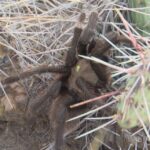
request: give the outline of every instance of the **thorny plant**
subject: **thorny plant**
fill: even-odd
[[[12,81],[16,81],[19,80],[20,78],[23,79],[23,78],[29,77],[31,75],[35,74],[35,73],[44,73],[44,72],[56,72],[57,73],[57,69],[55,70],[53,67],[50,66],[48,67],[48,66],[45,66],[43,67],[42,65],[41,68],[36,68],[37,69],[32,70],[25,73],[20,74],[20,77],[19,76],[15,76],[11,78],[6,79],[6,80],[2,81],[3,82],[3,84],[6,84]],[[139,68],[140,71],[140,69],[138,65],[137,68],[136,68],[136,66],[133,67],[134,68],[125,69],[117,66],[111,65],[104,61],[101,61],[102,60],[96,59],[96,58],[93,58],[91,56],[92,60],[96,61],[97,62],[101,63],[101,64],[106,65],[107,67],[111,67],[116,70],[115,74],[113,76],[118,76],[119,74],[122,74],[122,73],[128,73],[126,75],[121,78],[120,78],[118,80],[114,82],[115,85],[117,82],[125,80],[130,77],[128,75],[131,75],[131,73],[133,69],[135,71],[135,67],[137,71],[137,68]],[[125,64],[133,62],[132,63],[135,63],[137,65],[139,63],[139,60],[141,60],[137,52],[131,49],[128,49],[128,51],[132,52],[137,55],[134,57],[132,56],[131,57],[129,55],[126,55],[126,54],[129,54],[128,52],[127,53],[126,52],[125,53],[124,52],[121,52],[123,54],[123,56],[118,56],[118,58],[124,57],[125,59],[128,59],[128,61],[122,62],[122,64],[124,63]],[[132,29],[135,35],[133,35],[133,37],[139,39],[143,40],[145,38],[139,36],[139,34],[132,28],[132,26],[129,25],[130,28]],[[107,40],[110,43],[109,48],[111,46],[115,47],[117,49],[116,45],[114,45],[114,43],[112,43],[111,39],[109,40],[109,36],[106,38],[102,35],[102,38],[106,39],[104,41]],[[87,115],[89,113],[95,112],[98,111],[98,109],[100,110],[101,109],[107,107],[107,104],[103,106],[100,107],[100,108],[93,110],[93,111],[89,112],[88,113],[84,114],[81,115],[81,116]],[[109,122],[103,126],[99,127],[99,129],[102,128],[107,125],[112,123],[114,120],[116,121],[118,118],[117,116],[116,118],[113,116],[109,118],[111,118],[114,119],[112,122]],[[61,70],[61,69],[58,69],[59,71],[58,72],[62,72],[62,74],[65,74],[67,72],[67,70],[66,71],[64,71],[67,68],[63,66],[61,66],[64,67],[64,70],[63,69]],[[147,134],[148,132],[147,128],[145,128],[145,126],[142,121],[141,122]],[[128,120],[128,118],[127,118],[127,121],[130,121],[133,120],[134,123],[134,119],[131,118],[129,118],[129,120]],[[50,86],[49,90],[52,90],[53,89],[54,91],[57,91],[53,88]],[[118,29],[118,27],[116,26],[116,24],[112,23],[114,27],[116,27]],[[118,105],[118,109],[119,109],[119,115],[120,115],[120,106]],[[47,95],[45,95],[45,98],[49,96],[52,97],[47,93]],[[116,101],[113,101],[113,102],[109,103],[110,106],[111,104],[115,103]],[[56,95],[61,92],[56,93],[56,95],[54,97],[55,98]],[[84,134],[84,136],[87,135],[88,133]],[[90,44],[89,43],[87,47],[89,47]],[[143,120],[140,117],[139,120]],[[80,68],[80,66],[79,67],[77,67],[77,70],[78,70],[78,68]],[[122,32],[124,34],[124,32],[121,31],[120,32]],[[43,102],[41,101],[41,105]],[[91,52],[90,55],[93,56],[91,55],[92,52]],[[69,109],[66,107],[66,109]],[[122,115],[122,112],[121,112],[121,115]],[[122,119],[122,116],[121,116],[121,119]],[[125,122],[125,125],[126,125],[126,122]],[[132,37],[130,37],[131,39]],[[133,43],[133,45],[135,44]],[[87,50],[89,50],[88,48]],[[78,58],[79,60],[80,58]],[[60,77],[59,79],[61,79]],[[96,92],[94,91],[94,93]],[[72,104],[74,104],[74,102]],[[54,103],[53,105],[55,105]],[[148,113],[150,113],[147,111]],[[144,56],[145,57],[146,55]],[[85,97],[85,94],[84,97]],[[70,105],[70,104],[67,104]],[[78,117],[75,117],[78,118]],[[91,133],[91,132],[88,132]],[[135,48],[136,49],[136,47]],[[119,51],[119,49],[118,50]],[[147,64],[146,65],[147,66]],[[121,110],[122,111],[122,109]],[[136,112],[136,110],[135,111]],[[137,113],[136,114],[137,115]],[[127,116],[128,117],[128,115]],[[136,120],[137,121],[137,119]],[[132,124],[132,122],[131,123]],[[124,125],[124,123],[123,124]]]

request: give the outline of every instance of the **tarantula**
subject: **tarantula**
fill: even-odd
[[[46,99],[50,98],[51,102],[50,110],[48,114],[50,122],[55,132],[55,150],[62,150],[64,141],[64,130],[66,119],[66,113],[73,111],[69,107],[70,105],[82,100],[92,98],[100,93],[96,89],[104,87],[109,83],[110,79],[110,75],[106,66],[87,60],[78,57],[78,54],[83,55],[96,57],[105,61],[108,61],[107,53],[111,45],[103,39],[97,38],[95,34],[98,17],[98,15],[95,11],[90,14],[89,20],[87,25],[83,30],[82,25],[85,18],[85,14],[83,12],[80,16],[77,24],[74,29],[74,34],[72,39],[71,46],[68,51],[65,61],[65,65],[55,66],[42,66],[29,71],[23,72],[16,76],[11,76],[1,81],[2,84],[9,84],[11,83],[38,73],[43,73],[47,72],[58,73],[59,75],[54,83],[50,86],[45,94],[37,100],[34,104],[30,104],[27,111],[27,115],[33,116],[31,120],[39,113],[41,107]],[[117,32],[111,32],[106,35],[109,40],[115,44],[123,39]]]

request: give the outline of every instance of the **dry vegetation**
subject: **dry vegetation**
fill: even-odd
[[[133,25],[125,21],[125,17],[130,22],[129,11],[139,11],[135,9],[129,9],[127,3],[124,1],[118,2],[118,0],[48,0],[1,0],[0,5],[0,79],[2,79],[12,75],[23,71],[28,70],[40,65],[53,65],[64,64],[63,60],[68,49],[73,34],[73,30],[76,21],[81,12],[85,12],[87,17],[85,22],[87,22],[88,17],[91,12],[94,11],[98,12],[98,31],[97,35],[107,40],[105,36],[106,33],[111,30],[118,31],[131,39],[132,46],[124,45],[117,46],[112,43],[111,63],[109,64],[94,58],[88,58],[103,64],[111,68],[113,71],[112,75],[113,79],[112,87],[116,89],[119,87],[125,87],[127,79],[131,78],[131,72],[138,70],[143,62],[143,59],[146,60],[146,66],[149,66],[149,53],[145,52],[149,47],[149,37],[143,37],[135,30]],[[22,118],[29,101],[33,101],[43,94],[45,90],[55,77],[49,73],[39,75],[35,75],[18,83],[14,83],[8,86],[4,86],[0,84],[1,88],[0,99],[1,97],[0,112],[1,117],[0,124],[0,149],[13,150],[34,150],[43,149],[50,150],[54,143],[49,121],[41,114],[35,125],[28,123],[26,124]],[[69,136],[68,141],[68,146],[65,150],[88,150],[108,150],[116,150],[120,148],[121,150],[136,149],[136,150],[140,149],[149,150],[148,140],[150,140],[149,130],[149,126],[147,126],[150,120],[146,118],[146,121],[141,121],[140,115],[136,115],[138,119],[126,117],[126,120],[132,127],[133,123],[131,120],[136,120],[136,122],[133,129],[127,129],[126,124],[118,122],[118,117],[120,117],[120,109],[122,103],[116,108],[116,103],[121,96],[117,97],[109,98],[104,105],[100,107],[96,107],[92,110],[86,113],[82,113],[77,117],[71,120],[86,117],[80,123],[84,123],[84,127]],[[129,92],[122,96],[128,95],[129,98],[133,89],[131,83],[127,87]],[[96,116],[99,110],[102,110],[103,117]],[[124,128],[117,126],[116,122],[120,123]],[[146,104],[147,113],[149,116],[149,109]],[[78,140],[74,140],[74,137],[81,138]],[[140,71],[139,76],[143,75]],[[21,102],[22,106],[17,104]],[[140,52],[142,48],[144,52]],[[139,124],[139,128],[135,126]],[[145,103],[148,103],[146,99]],[[111,113],[106,112],[111,111]]]

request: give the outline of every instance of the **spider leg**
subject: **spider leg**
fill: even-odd
[[[37,116],[43,114],[47,112],[47,108],[49,111],[50,104],[51,104],[53,99],[54,99],[59,95],[62,83],[60,82],[62,81],[56,81],[52,84],[51,84],[43,95],[34,101],[30,102],[27,104],[27,108],[25,114],[25,116],[31,127],[32,126],[36,123],[36,120]]]
[[[39,74],[48,72],[55,73],[68,73],[69,69],[65,66],[64,65],[58,66],[52,66],[44,65],[39,67],[38,67],[34,69],[20,73],[20,74],[8,77],[1,81],[1,83],[5,85],[5,84],[9,84],[15,82],[29,77],[35,74]]]
[[[47,100],[51,100],[50,101],[55,98],[59,95],[61,89],[62,83],[61,81],[56,81],[50,85],[44,94],[35,101],[33,101],[33,102],[29,104],[28,109],[28,111],[32,112],[31,111],[35,114],[38,114],[39,113],[42,106]]]
[[[94,38],[96,26],[98,18],[98,14],[96,12],[92,12],[89,18],[88,24],[84,29],[82,32],[80,37],[79,40],[77,49],[79,54],[83,55],[87,55],[89,53],[88,48],[89,45],[93,39]]]
[[[73,38],[71,43],[71,47],[68,51],[67,56],[65,62],[66,62],[66,66],[71,67],[75,65],[73,64],[75,64],[77,60],[76,55],[76,49],[78,42],[80,36],[82,31],[81,25],[85,18],[85,14],[83,13],[82,13],[79,18],[79,20],[74,30],[74,33]]]
[[[74,66],[77,60],[76,55],[76,48],[78,41],[79,38],[82,31],[82,29],[77,27],[75,27],[74,31],[74,35],[72,40],[72,44],[71,49],[70,47],[67,53],[67,56],[65,62],[66,66],[70,67]]]
[[[96,38],[98,39],[94,39],[95,43],[96,43],[95,46],[91,51],[91,56],[98,57],[100,57],[104,54],[106,54],[106,51],[107,53],[110,47],[111,49],[112,45],[104,39],[100,38]],[[116,32],[110,32],[106,34],[106,38],[111,42],[114,44],[116,44],[120,42],[131,43],[129,39],[127,39],[124,35],[120,35]]]
[[[67,109],[67,108],[64,107],[66,106],[63,106],[59,109],[59,113],[57,113],[57,114],[56,118],[57,116],[56,124],[55,129],[56,127],[55,132],[55,144],[54,149],[57,150],[63,150],[64,138],[64,132],[66,117],[65,118]]]
[[[79,96],[83,99],[87,99],[92,98],[96,96],[95,89],[94,85],[93,85],[87,81],[83,78],[82,77],[78,77],[76,81],[76,83],[78,87],[82,92],[79,94],[82,96]]]
[[[96,43],[94,48],[91,51],[91,56],[93,56],[103,60],[104,61],[108,62],[108,56],[107,58],[106,54],[112,45],[104,39],[95,39],[95,43]],[[110,74],[106,66],[102,65],[103,64],[96,63],[91,61],[91,65],[93,69],[97,75],[100,81],[98,84],[98,86],[105,86],[110,80]],[[121,35],[120,35],[116,32],[109,32],[106,36],[107,39],[111,42],[115,44],[119,43],[120,42],[124,42],[131,43],[125,36]]]
[[[105,87],[107,83],[109,83],[110,78],[110,74],[107,67],[104,65],[97,63],[91,61],[91,65],[92,67],[99,79],[99,81],[98,81],[96,86],[100,88],[103,87]],[[99,58],[102,59],[102,58],[103,57]]]
[[[106,66],[99,63],[98,63],[91,61],[90,62],[91,66],[95,72],[99,79],[99,82],[97,83],[97,87],[101,88],[99,87],[104,87],[108,84],[106,83],[109,83],[110,79],[110,74],[109,70]],[[108,62],[109,61],[107,56],[102,54],[100,55],[98,55],[94,56],[106,62]]]
[[[62,94],[56,98],[53,102],[51,106],[50,112],[49,115],[50,123],[51,123],[54,130],[55,140],[55,144],[54,149],[57,150],[63,150],[64,136],[65,126],[66,116],[68,111],[67,107],[71,104],[73,103],[74,99],[73,97],[68,94],[67,95],[67,91],[64,91],[64,93],[60,93]]]

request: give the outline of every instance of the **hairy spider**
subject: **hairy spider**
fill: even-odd
[[[35,74],[43,73],[47,72],[58,73],[59,77],[49,87],[45,94],[41,97],[34,103],[30,104],[27,111],[27,115],[30,115],[31,121],[40,111],[41,107],[48,97],[51,101],[51,106],[49,107],[49,111],[48,115],[53,128],[55,133],[55,141],[54,150],[62,150],[64,141],[64,134],[66,118],[67,114],[72,111],[69,107],[70,105],[82,100],[92,98],[99,94],[97,90],[99,88],[105,87],[109,83],[110,79],[110,75],[106,66],[87,60],[78,57],[78,54],[83,55],[96,57],[105,61],[108,61],[107,53],[111,45],[103,39],[97,38],[95,34],[98,17],[98,14],[95,12],[91,12],[88,23],[86,27],[82,30],[82,24],[85,18],[85,14],[83,13],[81,14],[78,22],[74,29],[74,33],[72,41],[65,60],[65,65],[55,66],[41,66],[32,70],[21,73],[15,76],[11,76],[1,81],[2,84],[8,84],[28,77]],[[117,32],[111,32],[106,35],[109,40],[115,44],[123,40],[123,39]]]

